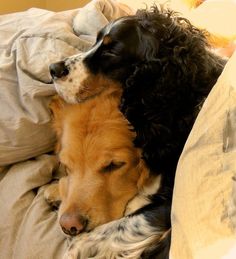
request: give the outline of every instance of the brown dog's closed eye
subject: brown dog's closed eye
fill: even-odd
[[[127,163],[125,162],[117,162],[111,161],[109,164],[103,167],[102,166],[101,172],[106,173],[114,171],[118,169],[119,169]]]

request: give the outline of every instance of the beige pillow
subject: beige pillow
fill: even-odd
[[[236,226],[236,204],[235,200],[236,194],[236,179],[236,105],[236,53],[235,53],[228,62],[221,76],[206,100],[189,137],[182,154],[177,169],[173,200],[172,215],[172,227],[173,225],[171,252],[172,259],[211,259],[230,258],[230,254],[236,247],[236,238],[235,234]]]

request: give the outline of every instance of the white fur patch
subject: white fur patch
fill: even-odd
[[[161,181],[161,175],[158,175],[152,180],[150,184],[144,186],[136,196],[129,202],[127,206],[124,214],[127,215],[128,215],[134,212],[138,209],[143,207],[146,205],[151,203],[149,196],[150,196],[156,193],[160,187]]]
[[[78,95],[79,91],[83,89],[83,83],[82,83],[86,78],[88,73],[86,68],[85,67],[82,62],[83,56],[85,55],[80,53],[80,54],[70,57],[65,60],[65,64],[69,70],[69,74],[65,77],[54,80],[54,84],[56,89],[58,93],[66,102],[71,103],[77,103],[81,101],[78,97]]]

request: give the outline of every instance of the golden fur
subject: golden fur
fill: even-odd
[[[120,86],[113,85],[99,95],[82,104],[67,104],[59,98],[54,99],[51,106],[54,116],[54,128],[58,137],[58,141],[57,151],[59,155],[60,162],[65,165],[68,175],[60,180],[59,185],[61,204],[59,212],[59,219],[64,215],[70,214],[87,219],[87,223],[83,230],[90,230],[97,226],[122,217],[129,201],[137,195],[139,191],[145,184],[149,184],[149,174],[141,157],[141,151],[133,146],[133,142],[135,134],[131,127],[118,108],[120,97]]]

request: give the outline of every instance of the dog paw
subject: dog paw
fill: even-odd
[[[59,181],[54,181],[56,182],[53,182],[49,185],[48,185],[44,191],[44,197],[47,203],[54,209],[58,209],[60,205],[61,201],[59,193],[58,182]]]

